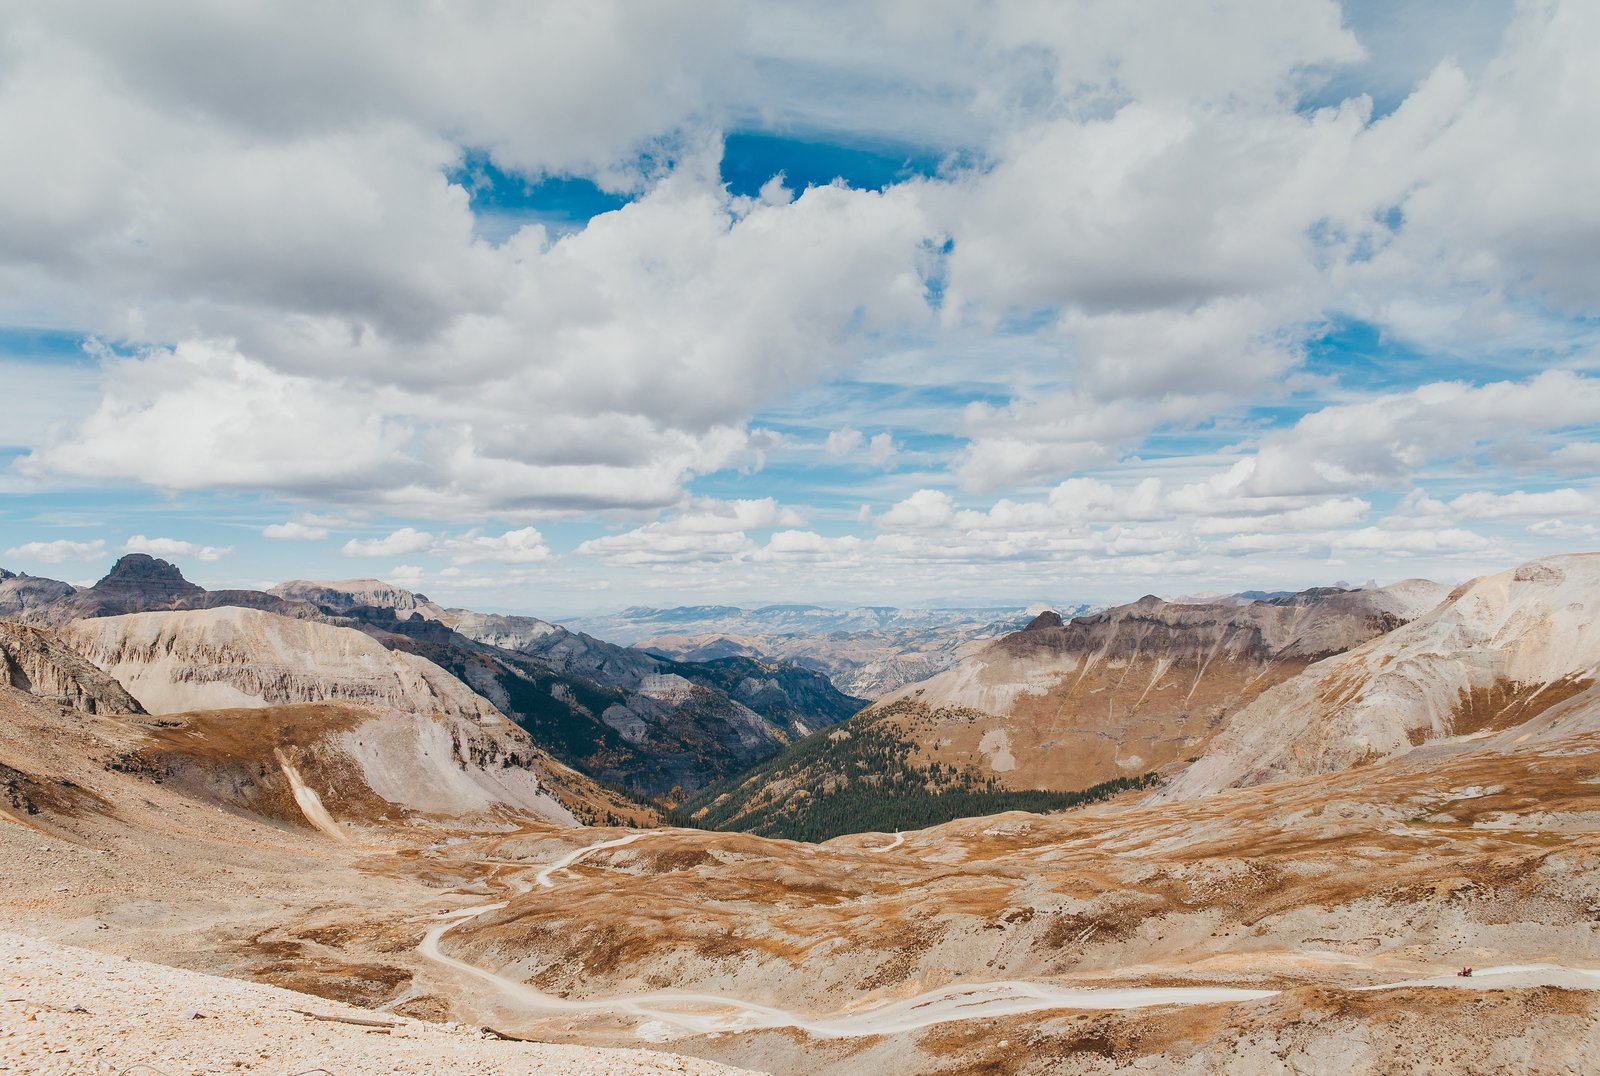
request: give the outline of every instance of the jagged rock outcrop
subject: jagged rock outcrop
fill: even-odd
[[[1316,665],[1265,693],[1235,714],[1200,758],[1161,793],[1164,798],[1189,799],[1226,788],[1333,771],[1406,753],[1426,743],[1457,737],[1508,737],[1520,743],[1553,727],[1563,734],[1600,731],[1600,616],[1600,554],[1580,554],[1541,559],[1458,587],[1443,604],[1398,630]]]
[[[118,612],[141,611],[162,606],[171,606],[184,599],[202,594],[204,589],[187,580],[176,566],[170,562],[139,553],[130,553],[120,558],[106,575],[87,591],[103,610],[102,615]]]
[[[0,682],[57,704],[91,714],[142,714],[145,710],[116,680],[46,631],[27,626],[0,621]]]
[[[361,608],[391,608],[401,620],[416,614],[432,619],[440,619],[445,610],[422,595],[376,579],[354,579],[337,581],[290,580],[272,587],[266,593],[288,601],[309,603],[332,615],[342,615]]]
[[[451,715],[490,724],[506,720],[493,705],[425,657],[388,649],[361,631],[234,606],[213,609],[138,613],[76,621],[61,629],[61,639],[120,681],[153,714],[204,708],[251,707],[300,702],[353,701],[414,713]]]
[[[289,600],[262,591],[238,590],[207,591],[186,579],[174,564],[136,552],[120,558],[105,577],[89,588],[71,591],[53,602],[31,608],[23,619],[33,622],[59,625],[80,619],[104,617],[147,611],[233,607],[252,608],[298,619],[327,620],[322,610],[307,602]]]
[[[29,621],[50,607],[74,594],[78,589],[67,583],[52,579],[0,571],[0,618]]]

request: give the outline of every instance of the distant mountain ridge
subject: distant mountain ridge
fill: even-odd
[[[607,642],[534,617],[508,616],[445,608],[402,589],[368,580],[340,582],[293,581],[273,588],[275,595],[312,599],[330,614],[338,612],[390,644],[424,655],[455,672],[500,707],[558,757],[598,777],[648,796],[679,796],[772,755],[790,742],[855,714],[867,701],[838,691],[822,674],[790,664],[738,656],[712,661],[682,661]]]
[[[208,591],[187,580],[173,563],[140,553],[130,553],[119,558],[105,577],[86,589],[71,588],[54,601],[32,604],[12,615],[29,622],[58,625],[74,620],[162,610],[188,610],[234,606],[258,609],[297,619],[322,619],[321,611],[308,603],[287,600],[265,592],[246,590]],[[8,615],[1,605],[0,615]]]
[[[530,617],[506,617],[442,608],[425,597],[379,580],[289,581],[266,591],[207,591],[185,579],[177,566],[142,553],[121,557],[103,579],[88,588],[18,576],[0,580],[0,602],[14,620],[60,628],[66,640],[134,687],[134,693],[160,709],[274,704],[334,698],[365,699],[403,707],[502,713],[528,732],[540,747],[580,770],[644,796],[679,796],[775,753],[791,741],[850,716],[866,703],[836,690],[820,672],[742,657],[711,663],[683,662],[612,644]],[[310,664],[328,647],[351,654],[350,628],[373,641],[374,653],[365,654],[367,686],[301,689],[293,669],[261,656],[279,648]],[[436,669],[471,697],[442,705],[428,702],[429,690],[395,687],[422,669]],[[382,651],[401,652],[379,662]]]
[[[1067,619],[1046,611],[1022,629],[996,639],[942,673],[888,695],[825,737],[827,749],[807,740],[764,765],[759,779],[727,781],[691,799],[683,809],[726,826],[775,835],[814,831],[814,818],[839,815],[837,801],[863,795],[904,799],[910,810],[929,794],[969,800],[973,810],[984,810],[995,793],[1076,793],[1167,771],[1198,755],[1230,718],[1268,688],[1297,675],[1319,660],[1366,643],[1425,613],[1444,597],[1448,588],[1425,581],[1408,581],[1386,589],[1349,591],[1325,587],[1250,604],[1175,604],[1150,596],[1103,612]]]
[[[680,660],[703,661],[742,656],[773,662],[789,662],[826,674],[843,693],[872,699],[947,669],[984,642],[1024,625],[1036,610],[1018,606],[953,609],[909,609],[886,606],[838,608],[799,604],[775,604],[753,608],[719,605],[666,608],[634,607],[609,616],[576,618],[569,626]],[[1069,612],[1087,611],[1091,606],[1073,605]]]

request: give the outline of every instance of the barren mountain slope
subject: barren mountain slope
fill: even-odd
[[[1600,676],[1600,553],[1547,558],[1466,584],[1429,614],[1378,640],[1320,664],[1263,696],[1236,714],[1201,758],[1162,794],[1167,798],[1192,798],[1231,786],[1330,771],[1405,752],[1426,741],[1447,737],[1483,735],[1522,725],[1587,692]],[[1549,721],[1524,730],[1525,738],[1549,733]]]
[[[390,947],[390,932],[406,935],[408,920],[431,913],[439,896],[437,878],[414,882],[385,869],[397,857],[425,856],[432,845],[481,833],[559,833],[571,825],[564,809],[515,762],[485,756],[485,747],[507,738],[454,721],[388,713],[361,706],[306,705],[170,717],[102,716],[64,711],[24,692],[0,686],[0,895],[0,927],[109,951],[266,982],[369,1006],[424,997],[432,987],[402,955],[415,941]],[[43,1001],[13,964],[0,964],[7,1001]],[[431,720],[459,742],[459,760],[435,738],[417,734]],[[177,1018],[147,998],[140,1026]],[[15,1059],[2,1035],[15,1030],[9,1009],[0,1021],[0,1060]],[[77,1034],[104,1011],[86,996],[76,997],[94,1011],[77,1021]],[[359,936],[370,943],[357,955],[337,940]],[[450,1054],[439,1054],[431,1071],[449,1071]],[[298,998],[300,1009],[325,1009],[316,998]],[[417,1002],[418,1015],[437,1015],[433,1002]],[[274,1074],[283,1066],[250,1058]]]
[[[40,611],[74,593],[76,588],[67,583],[47,578],[13,574],[0,568],[0,618],[27,620]]]
[[[371,725],[343,728],[330,707],[307,706],[140,719],[68,713],[22,692],[0,687],[0,758],[14,790],[0,800],[1,928],[246,977],[410,1015],[462,1020],[544,1040],[654,1046],[781,1073],[1104,1072],[1132,1066],[1177,1073],[1438,1071],[1440,1058],[1468,1058],[1459,1071],[1576,1070],[1600,1045],[1600,957],[1600,743],[1594,715],[1568,714],[1566,738],[1516,743],[1516,735],[1427,747],[1390,763],[1184,803],[970,819],[918,833],[858,835],[814,847],[732,833],[563,829],[490,811],[458,816],[401,808],[374,814],[369,772],[343,742],[370,743]],[[319,802],[339,837],[311,825],[306,803]],[[297,795],[275,746],[318,800]],[[1440,975],[1439,985],[1361,992]],[[1463,963],[1480,968],[1472,983],[1448,975]],[[255,1071],[281,1073],[281,1059],[259,1060]]]
[[[439,607],[404,590],[371,581],[283,584],[278,592],[310,596],[346,624],[357,624],[383,645],[425,657],[459,676],[530,733],[538,744],[583,771],[646,795],[674,798],[774,754],[789,742],[855,713],[865,702],[842,694],[819,672],[746,658],[689,664],[615,645],[530,617],[512,617]],[[357,604],[370,597],[382,604]]]
[[[217,719],[185,714],[184,728],[205,728],[206,735],[186,733],[168,747],[178,751],[196,739],[225,739],[246,780],[252,768],[274,768],[277,748],[293,753],[340,731],[349,733],[334,752],[335,768],[354,758],[363,779],[379,796],[425,810],[476,810],[498,803],[563,822],[651,815],[535,748],[526,733],[454,676],[422,657],[387,649],[361,631],[230,606],[205,610],[135,614],[78,621],[59,630],[74,649],[124,683],[149,712],[166,715],[226,707],[265,708],[297,703],[349,704],[306,711],[276,709],[263,719],[246,721],[236,709]],[[295,716],[284,730],[274,724],[282,713]]]
[[[152,713],[169,713],[204,707],[262,706],[279,703],[342,700],[368,702],[410,712],[446,714],[476,720],[502,718],[492,705],[437,665],[410,654],[389,650],[358,630],[237,607],[202,610],[139,613],[77,621],[60,628],[61,638],[124,684]]]
[[[144,713],[143,708],[117,681],[45,630],[0,620],[0,683],[19,689],[64,706],[90,713],[133,714]]]
[[[804,741],[753,773],[710,788],[685,805],[707,824],[779,835],[821,836],[848,831],[870,802],[884,801],[880,814],[892,820],[896,801],[907,804],[907,825],[939,820],[920,811],[930,792],[945,794],[934,803],[944,818],[999,809],[994,793],[1072,792],[1140,778],[1196,757],[1229,716],[1275,684],[1293,677],[1319,659],[1373,639],[1433,607],[1446,588],[1417,580],[1388,588],[1356,591],[1320,590],[1247,605],[1176,605],[1153,598],[1064,622],[1056,614],[1042,614],[1025,629],[1000,638],[954,668],[884,698],[823,739]],[[1013,804],[1034,809],[1064,804],[1038,798]]]

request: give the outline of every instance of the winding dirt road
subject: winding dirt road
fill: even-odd
[[[508,900],[446,912],[418,945],[419,955],[487,985],[532,1013],[623,1012],[693,1034],[792,1027],[825,1038],[872,1036],[916,1030],[937,1024],[1055,1009],[1120,1009],[1177,1004],[1198,1004],[1251,1000],[1270,996],[1276,992],[1218,987],[1139,988],[1070,988],[1029,981],[1001,981],[950,985],[907,998],[822,1016],[812,1016],[715,994],[663,991],[609,998],[573,1000],[548,993],[443,953],[439,942],[450,931],[472,919],[506,907]],[[623,846],[656,834],[645,832],[599,842],[574,851],[538,871],[532,885],[518,880],[512,884],[520,895],[538,887],[556,888],[554,875],[601,850]]]

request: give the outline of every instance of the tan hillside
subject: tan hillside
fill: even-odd
[[[120,681],[154,714],[209,707],[242,707],[313,701],[362,701],[410,712],[447,714],[472,720],[503,721],[493,705],[429,660],[388,648],[358,630],[239,607],[222,607],[203,610],[148,612],[76,621],[60,629],[61,638]]]
[[[1438,608],[1401,629],[1317,666],[1266,694],[1235,715],[1202,758],[1163,793],[1168,798],[1192,798],[1228,787],[1335,770],[1406,752],[1423,743],[1451,737],[1487,737],[1513,729],[1518,740],[1564,734],[1583,728],[1600,695],[1592,689],[1600,675],[1600,553],[1541,559],[1460,587]]]
[[[954,766],[970,765],[1008,788],[1072,789],[1160,768],[1198,754],[1228,716],[1277,683],[1292,678],[1315,661],[1369,641],[1425,611],[1446,594],[1446,587],[1416,581],[1385,589],[1310,594],[1275,603],[1255,602],[1241,606],[1171,604],[1153,598],[1054,625],[1047,617],[1024,631],[1005,636],[952,670],[894,694],[884,701],[912,703],[918,740],[927,755]]]
[[[1600,1045],[1600,966],[1593,927],[1600,905],[1600,742],[1592,732],[1547,741],[1443,743],[1387,763],[1187,802],[968,819],[913,834],[860,834],[816,846],[701,830],[571,830],[532,818],[363,815],[354,772],[290,754],[346,840],[296,818],[292,784],[267,761],[273,745],[219,737],[215,724],[271,715],[286,744],[304,745],[313,706],[158,719],[72,715],[15,689],[0,688],[0,760],[29,809],[0,801],[0,930],[248,979],[365,1007],[371,1020],[448,1019],[540,1041],[673,1050],[693,1073],[700,1057],[776,1073],[1105,1072],[1250,1073],[1437,1071],[1437,1057],[1472,1057],[1473,1071],[1578,1070]],[[141,1055],[106,1055],[175,1072],[178,1059],[231,1064],[228,1044],[199,1037],[235,1019],[224,989],[134,966],[143,986]],[[23,998],[68,1056],[89,1056],[91,1030],[120,1009],[118,976],[76,978],[78,996],[47,985],[74,957],[10,946],[8,998]],[[219,776],[266,766],[256,799],[193,778],[216,761]],[[498,1063],[441,1051],[431,1072],[517,1071],[509,1053]],[[452,1041],[410,1026],[375,1032],[375,1051]],[[316,998],[255,995],[255,1004],[350,1016]],[[205,985],[201,1020],[178,1022],[170,1010]],[[244,1072],[280,1072],[289,1055],[245,1059]],[[286,1014],[261,1025],[308,1029]],[[1471,982],[1451,974],[1464,963],[1479,970]],[[158,764],[115,767],[125,754]]]
[[[838,728],[802,741],[753,771],[700,791],[683,808],[699,824],[810,840],[863,829],[926,825],[960,816],[1012,809],[1045,810],[1075,805],[1080,792],[1100,797],[1145,785],[1198,757],[1229,718],[1272,687],[1297,676],[1320,659],[1361,645],[1426,612],[1446,595],[1446,587],[1424,581],[1408,581],[1386,589],[1315,590],[1268,601],[1183,605],[1152,598],[1064,622],[1052,612],[1039,615],[1026,629],[1001,637],[945,672],[883,698]]]

